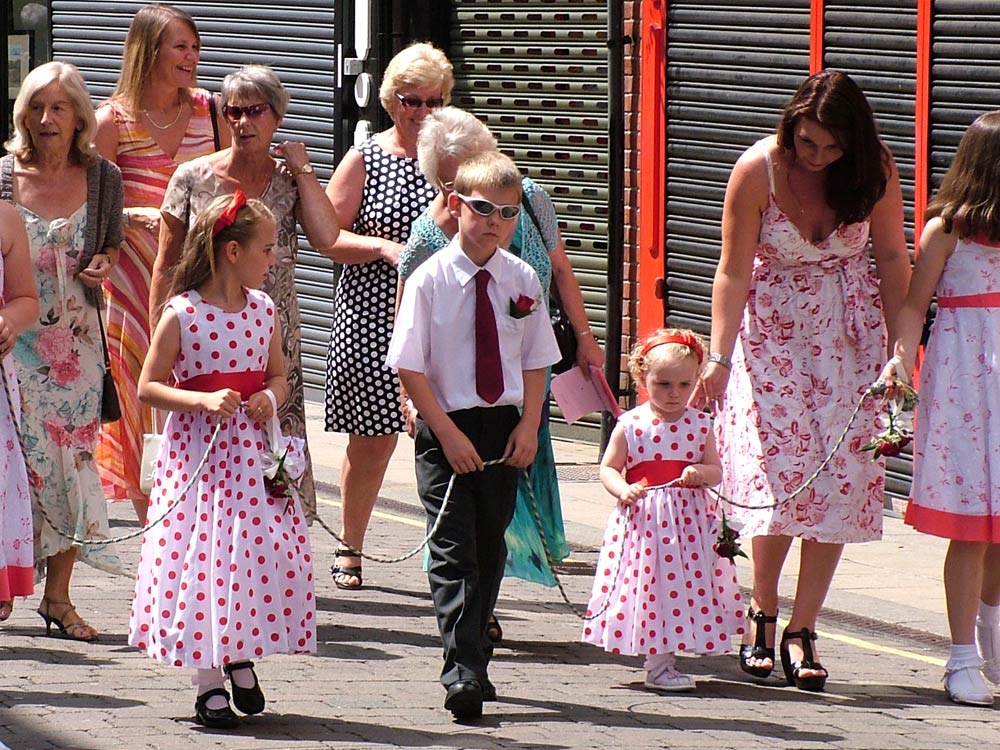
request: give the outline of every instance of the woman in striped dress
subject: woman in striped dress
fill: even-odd
[[[112,500],[131,500],[141,523],[145,523],[149,499],[138,487],[143,433],[153,431],[152,411],[140,404],[137,394],[138,377],[150,343],[148,304],[152,266],[156,256],[160,219],[159,209],[169,181],[179,164],[215,151],[217,137],[223,146],[229,146],[229,131],[213,122],[212,94],[194,86],[201,41],[191,15],[170,6],[157,4],[141,8],[133,19],[125,43],[121,75],[113,96],[97,110],[98,130],[96,144],[101,155],[120,166],[124,185],[125,235],[119,262],[104,285],[108,308],[107,336],[112,370],[118,388],[123,418],[102,427],[97,454],[104,492]]]

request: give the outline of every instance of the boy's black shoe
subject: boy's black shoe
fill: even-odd
[[[459,680],[448,687],[444,707],[452,712],[454,717],[459,720],[477,718],[482,717],[483,691],[481,685],[477,680]]]

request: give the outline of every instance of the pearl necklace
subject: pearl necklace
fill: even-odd
[[[178,122],[184,108],[183,103],[179,105],[177,114],[171,122],[165,125],[161,125],[155,121],[148,110],[144,109],[142,111],[152,125],[160,130],[166,130],[170,128]]]

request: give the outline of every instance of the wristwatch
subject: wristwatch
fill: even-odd
[[[717,363],[727,368],[731,369],[732,363],[729,357],[720,353],[714,352],[708,355],[707,360],[710,363]]]
[[[296,177],[302,174],[310,174],[314,173],[314,169],[312,163],[308,163],[296,170],[291,172],[292,177]]]

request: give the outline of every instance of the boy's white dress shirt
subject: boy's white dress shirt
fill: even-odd
[[[475,373],[475,274],[481,269],[461,250],[457,238],[420,265],[407,280],[385,363],[395,370],[404,369],[423,373],[428,378],[438,404],[447,412],[471,408],[523,404],[522,370],[543,369],[561,359],[537,276],[528,264],[500,248],[483,267],[491,274],[488,292],[496,316],[504,381],[504,392],[495,404],[486,403],[476,392]],[[525,317],[516,318],[510,314],[511,303],[523,295],[537,301],[534,311]]]

